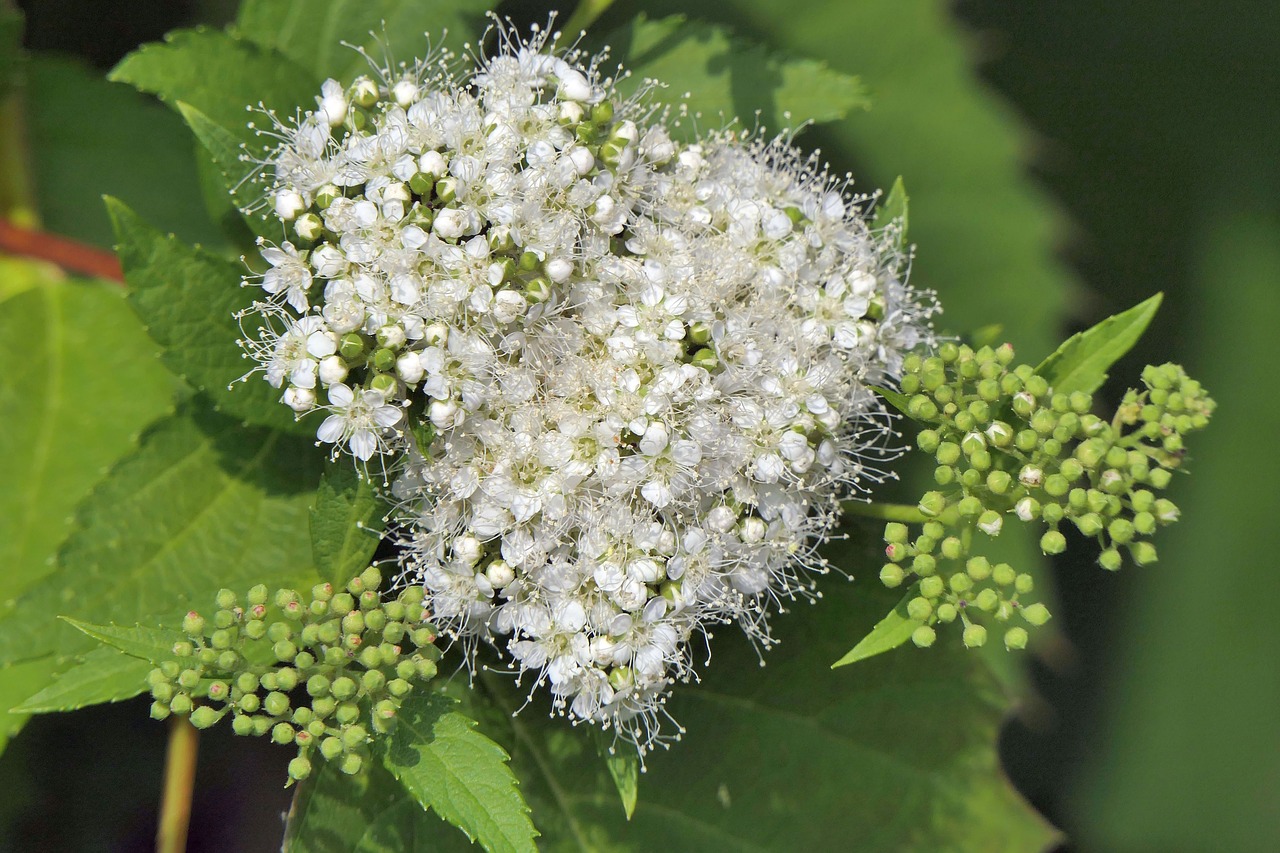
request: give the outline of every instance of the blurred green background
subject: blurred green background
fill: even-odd
[[[1027,360],[1035,360],[1066,334],[1162,289],[1168,297],[1152,331],[1112,377],[1113,398],[1147,361],[1180,360],[1220,401],[1215,423],[1192,443],[1194,474],[1172,487],[1185,522],[1160,537],[1160,564],[1109,575],[1086,554],[1053,564],[1061,637],[1030,659],[1029,694],[1005,729],[1000,749],[1010,776],[1029,799],[1071,838],[1063,849],[1133,851],[1280,851],[1280,623],[1271,610],[1280,600],[1280,526],[1274,521],[1280,454],[1267,437],[1280,427],[1276,347],[1280,323],[1280,11],[1264,0],[1153,2],[970,0],[955,5],[929,0],[669,0],[640,4],[617,1],[602,26],[642,9],[652,15],[680,13],[728,24],[741,34],[863,77],[874,107],[800,137],[869,190],[904,175],[910,194],[915,283],[937,289],[954,331],[1000,321]],[[32,721],[0,761],[0,851],[149,849],[164,735],[135,703]],[[47,227],[105,246],[105,219],[77,216],[73,208],[157,168],[177,185],[144,212],[184,235],[198,234],[204,213],[186,207],[195,181],[171,146],[188,144],[174,118],[173,140],[134,140],[103,117],[124,88],[101,83],[84,88],[83,120],[63,114],[34,122],[36,175]],[[102,72],[139,43],[193,22],[225,23],[235,11],[232,1],[27,0],[25,46],[38,57],[31,67],[32,114],[39,115],[39,89],[87,81],[75,63]],[[278,842],[276,815],[287,806],[280,756],[222,732],[205,738],[190,850],[271,850]],[[40,171],[45,146],[80,151],[73,167]],[[513,2],[502,7],[519,20],[542,19],[548,4]],[[741,104],[758,104],[759,92],[734,92]],[[246,781],[262,793],[245,798]]]

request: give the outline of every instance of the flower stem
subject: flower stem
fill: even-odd
[[[575,38],[581,32],[588,29],[612,4],[613,0],[580,0],[573,12],[562,28],[562,32],[566,38]]]
[[[931,519],[914,506],[899,504],[879,503],[847,500],[842,503],[843,511],[847,514],[884,520],[915,524],[921,524]]]
[[[198,748],[198,731],[185,718],[174,716],[171,723],[167,751],[165,772],[159,824],[156,841],[156,853],[181,853],[185,851],[190,817]]]

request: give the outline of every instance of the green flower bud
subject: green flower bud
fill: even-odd
[[[1133,521],[1134,530],[1140,535],[1149,536],[1154,533],[1157,526],[1155,516],[1149,512],[1140,512],[1135,514]]]
[[[916,646],[922,648],[927,648],[933,645],[936,640],[936,632],[931,626],[923,625],[916,628],[912,634],[911,639]]]
[[[327,724],[321,719],[313,719],[306,727],[306,732],[314,739],[318,739],[324,737],[328,729]],[[329,708],[325,716],[333,711]],[[325,701],[330,702],[333,700],[326,700]]]
[[[165,703],[169,702],[176,693],[172,685],[168,683],[160,683],[155,685],[151,689],[151,694],[155,700]]]
[[[302,781],[310,776],[312,769],[311,762],[304,757],[300,756],[290,760],[288,767],[288,774],[290,778],[296,781]]]
[[[1015,626],[1007,630],[1004,636],[1004,641],[1006,648],[1011,651],[1025,649],[1029,639],[1026,630],[1020,627]]]
[[[1157,561],[1158,557],[1157,551],[1155,547],[1152,543],[1145,541],[1139,541],[1131,544],[1129,547],[1131,557],[1135,565],[1142,566],[1148,565]]]
[[[1100,516],[1095,513],[1086,513],[1075,519],[1074,523],[1083,535],[1092,537],[1101,533],[1104,528],[1104,523]]]
[[[354,702],[342,702],[337,706],[334,716],[335,720],[342,726],[348,726],[360,717],[360,709],[358,704]]]
[[[196,669],[187,669],[180,672],[177,678],[178,684],[183,688],[187,690],[192,690],[196,688],[201,677],[201,671]]]
[[[961,573],[957,573],[948,578],[948,584],[952,592],[958,595],[963,595],[973,588],[973,581],[967,574]]]
[[[232,729],[233,733],[239,736],[250,736],[253,732],[253,723],[251,718],[243,714],[234,714],[232,721]]]
[[[1040,544],[1041,550],[1046,554],[1052,555],[1062,553],[1066,548],[1066,539],[1058,530],[1049,530],[1041,537]]]
[[[356,606],[355,598],[350,594],[345,592],[334,595],[330,603],[330,609],[335,615],[343,616],[354,611]]]
[[[965,570],[968,576],[975,581],[983,581],[992,575],[992,569],[988,560],[984,556],[977,555],[968,559],[966,563]]]
[[[428,659],[424,659],[417,662],[417,677],[424,680],[429,680],[435,677],[437,673],[437,666],[434,661]]]
[[[332,695],[339,700],[345,700],[349,699],[355,695],[358,689],[357,685],[353,679],[345,676],[342,676],[334,680],[330,688]]]
[[[933,574],[936,569],[936,559],[928,554],[919,554],[912,560],[912,571],[921,576],[927,576]]]
[[[1028,594],[1034,590],[1034,578],[1029,574],[1023,573],[1016,576],[1014,583],[1014,587],[1016,592],[1023,595]]]
[[[1044,625],[1052,617],[1047,609],[1042,603],[1034,603],[1021,609],[1021,613],[1024,620],[1030,624],[1037,627]]]
[[[341,629],[340,622],[336,621],[329,621],[318,626],[317,637],[320,643],[327,646],[331,646],[337,643],[341,635]]]
[[[260,709],[261,701],[259,697],[253,693],[246,693],[240,697],[237,703],[239,709],[247,713],[255,713]]]
[[[947,559],[954,560],[960,559],[963,555],[964,551],[963,544],[959,538],[950,535],[941,542],[940,552],[943,557]]]
[[[190,636],[195,637],[203,635],[205,624],[205,620],[195,611],[191,611],[183,618],[182,628],[183,632]]]
[[[1007,563],[999,563],[993,567],[991,576],[993,581],[998,585],[1003,586],[1008,586],[1014,584],[1017,575],[1014,569]]]
[[[371,670],[376,669],[384,663],[382,654],[379,648],[371,645],[362,649],[358,657],[359,662],[367,669]]]
[[[944,623],[951,623],[958,617],[958,609],[952,603],[943,602],[937,606],[936,613],[938,621]]]
[[[926,453],[934,453],[940,448],[940,438],[937,431],[931,429],[921,430],[917,437],[917,445],[919,449]]]
[[[318,720],[322,720],[332,715],[336,709],[337,705],[337,701],[330,696],[324,696],[313,699],[312,704],[312,710]]]
[[[190,696],[180,693],[172,698],[169,703],[169,709],[175,714],[182,716],[189,714],[193,708],[193,703]]]
[[[962,637],[964,645],[969,648],[976,648],[984,645],[987,638],[987,631],[982,625],[972,624],[965,627]]]
[[[297,651],[296,647],[290,640],[282,640],[275,643],[272,648],[273,654],[278,661],[285,662],[292,661]]]
[[[154,701],[150,707],[150,717],[155,720],[160,721],[168,718],[171,714],[171,708],[168,703],[160,701]]]
[[[1001,470],[991,471],[987,476],[986,481],[987,488],[994,494],[1003,495],[1007,493],[1011,487],[1013,482],[1012,477],[1008,472]]]
[[[962,453],[960,445],[950,441],[946,441],[939,444],[936,451],[935,458],[939,465],[955,465],[961,457]]]
[[[907,610],[909,618],[922,622],[927,620],[933,614],[933,606],[928,599],[921,597],[915,597],[907,604]]]
[[[287,745],[293,743],[296,735],[294,728],[287,723],[281,722],[273,727],[271,731],[271,738],[276,744]]]
[[[267,714],[276,717],[282,716],[288,713],[290,705],[288,698],[285,694],[275,691],[271,691],[265,698],[263,702],[263,706]]]
[[[1047,523],[1051,525],[1057,525],[1063,518],[1065,513],[1063,508],[1060,504],[1050,503],[1043,506],[1041,510],[1041,518]]]
[[[210,684],[207,692],[210,699],[217,701],[225,701],[228,697],[230,693],[230,687],[223,681],[215,681]]]
[[[377,693],[385,687],[387,680],[382,671],[376,669],[367,671],[361,675],[361,686],[366,693]]]
[[[348,753],[342,757],[338,768],[345,774],[350,775],[355,775],[359,773],[363,766],[363,758],[359,755],[355,753]]]
[[[420,628],[412,631],[412,640],[415,646],[420,647],[428,646],[435,641],[435,635],[434,631],[428,628]]]
[[[957,512],[962,518],[971,519],[978,517],[983,512],[983,507],[981,502],[976,496],[968,496],[960,500],[957,505]]]
[[[1152,486],[1158,489],[1163,489],[1168,486],[1172,478],[1172,473],[1168,470],[1164,468],[1157,468],[1150,471],[1148,479]]]
[[[243,624],[241,631],[247,637],[252,640],[258,640],[265,636],[267,631],[267,626],[262,620],[251,620]]]
[[[1122,566],[1122,558],[1118,550],[1114,548],[1110,548],[1103,551],[1099,557],[1098,563],[1105,569],[1112,571],[1119,570]]]
[[[936,599],[944,592],[944,582],[942,578],[936,575],[924,578],[920,581],[919,590],[922,596],[931,599]]]
[[[1133,524],[1129,521],[1123,518],[1118,518],[1111,522],[1108,528],[1108,533],[1113,541],[1122,544],[1130,542],[1133,538],[1135,532]]]
[[[992,589],[988,588],[980,591],[974,598],[974,605],[984,612],[991,612],[999,605],[999,595]]]
[[[1003,523],[1003,515],[993,510],[986,510],[980,515],[976,526],[983,532],[992,537],[999,535],[1001,531]]]

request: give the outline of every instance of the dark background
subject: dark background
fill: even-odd
[[[1275,343],[1280,331],[1280,12],[1265,0],[1215,2],[966,0],[950,8],[953,21],[966,31],[976,72],[1034,132],[1026,168],[1069,220],[1058,253],[1079,279],[1059,324],[1063,335],[1163,289],[1167,300],[1153,329],[1114,375],[1135,378],[1141,363],[1180,360],[1214,392],[1222,407],[1211,430],[1192,444],[1196,474],[1173,488],[1187,522],[1159,539],[1163,560],[1155,567],[1107,575],[1084,555],[1053,565],[1060,603],[1055,612],[1063,638],[1030,660],[1032,693],[1002,734],[1001,753],[1012,779],[1038,809],[1072,838],[1065,850],[1280,850],[1280,579],[1277,569],[1277,426],[1280,422]],[[32,720],[0,763],[0,850],[149,850],[163,761],[164,735],[137,702]],[[278,787],[288,755],[231,737],[224,726],[204,736],[190,845],[192,851],[274,849],[288,794]],[[229,20],[235,3],[162,0],[25,0],[28,49],[76,54],[104,71],[132,48],[181,25]],[[766,42],[773,36],[761,19],[739,16],[733,2],[679,4],[690,16],[725,21]],[[860,168],[855,150],[849,163],[865,186],[887,186],[895,176]],[[532,4],[512,4],[512,14],[539,17]],[[80,820],[91,801],[94,821]],[[915,193],[912,210],[930,199]]]

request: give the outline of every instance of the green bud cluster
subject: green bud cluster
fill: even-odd
[[[1006,522],[1041,523],[1046,528],[1039,542],[1045,554],[1060,554],[1068,544],[1062,528],[1068,523],[1099,544],[1101,566],[1118,570],[1126,552],[1135,564],[1144,565],[1157,560],[1151,534],[1178,519],[1178,508],[1158,495],[1185,459],[1184,435],[1206,427],[1215,404],[1178,365],[1148,366],[1142,374],[1144,389],[1128,391],[1111,421],[1093,415],[1093,396],[1083,392],[1057,393],[1029,364],[1014,365],[1011,346],[977,349],[946,342],[933,356],[909,355],[901,384],[907,413],[925,426],[916,439],[920,449],[935,457],[934,479],[939,488],[923,494],[917,509],[923,519],[918,532],[898,521],[885,526],[886,562],[881,580],[892,588],[916,579],[918,595],[907,604],[911,618],[923,623],[912,638],[921,647],[934,643],[936,623],[961,622],[965,646],[982,646],[988,639],[982,622],[1002,624],[1006,648],[1023,649],[1028,641],[1026,626],[1039,627],[1051,617],[1045,605],[1031,601],[1033,578],[1005,563],[992,565],[976,546],[982,536],[997,537]]]
[[[385,602],[378,590],[383,577],[371,566],[338,592],[328,583],[313,587],[308,600],[291,588],[270,593],[263,584],[251,588],[243,599],[227,588],[217,593],[212,619],[190,611],[181,626],[188,639],[174,644],[173,656],[148,673],[154,719],[185,715],[196,728],[208,728],[229,714],[236,735],[269,735],[276,743],[296,745],[298,754],[288,767],[291,781],[308,777],[315,753],[353,775],[368,763],[370,738],[388,732],[396,725],[398,709],[417,683],[436,676],[436,630],[424,620],[422,588],[411,586]]]

